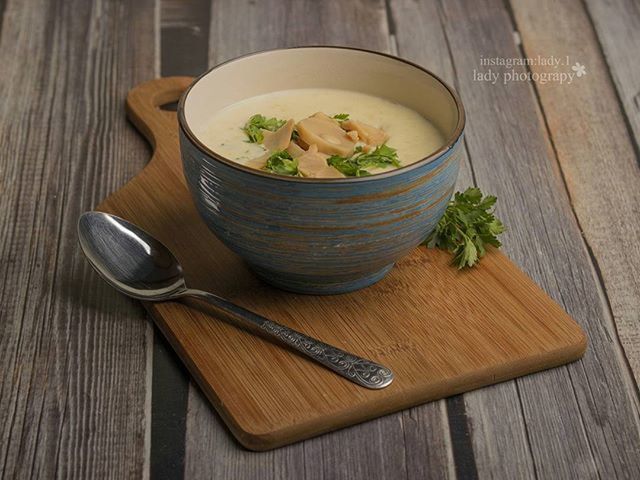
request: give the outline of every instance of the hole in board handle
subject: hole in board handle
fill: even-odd
[[[160,109],[165,111],[169,111],[176,112],[178,107],[178,103],[177,101],[173,101],[159,106]]]

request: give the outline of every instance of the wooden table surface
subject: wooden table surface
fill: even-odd
[[[635,0],[540,0],[470,0],[178,1],[0,0],[0,365],[0,478],[175,478],[254,479],[591,478],[640,478],[640,432],[638,380],[640,376],[640,181],[638,140],[640,136],[640,5]],[[424,65],[457,87],[469,116],[459,188],[475,184],[499,197],[498,212],[508,227],[503,250],[572,315],[586,331],[591,345],[582,361],[409,410],[273,451],[258,454],[244,450],[236,443],[146,318],[140,305],[116,293],[93,273],[77,249],[76,218],[134,175],[147,162],[150,150],[124,117],[123,100],[131,86],[161,75],[194,75],[223,60],[254,50],[304,44],[350,45],[394,53]],[[564,83],[544,74],[571,71],[578,61],[587,73]],[[549,56],[563,61],[556,71],[541,63]],[[509,59],[513,66],[486,65],[489,59]],[[495,83],[477,77],[490,70],[499,75]],[[509,71],[525,79],[508,79]]]

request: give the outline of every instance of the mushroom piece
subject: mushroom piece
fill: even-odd
[[[269,151],[258,157],[254,158],[247,161],[245,165],[251,168],[262,170],[266,165],[267,160],[271,156],[273,152]]]
[[[263,130],[263,134],[264,138],[262,144],[267,150],[264,154],[260,156],[247,161],[245,165],[255,169],[263,169],[265,166],[268,159],[273,153],[284,150],[287,150],[291,142],[291,137],[295,123],[293,119],[289,119],[284,125],[274,132]]]
[[[355,143],[340,126],[338,122],[325,114],[319,112],[309,117],[302,120],[297,124],[297,130],[301,140],[308,145],[317,145],[318,151],[330,155],[350,156],[354,149]]]
[[[362,151],[365,153],[369,153],[374,150],[374,148],[373,146],[368,144],[364,144],[363,146],[362,144]]]
[[[349,136],[354,142],[358,142],[359,141],[359,137],[358,132],[354,130],[349,130],[351,131],[347,131],[347,136]]]
[[[286,149],[286,151],[290,154],[292,158],[296,158],[304,154],[305,150],[295,142],[291,141],[289,145]]]
[[[315,178],[337,178],[345,176],[336,169],[327,164],[328,155],[318,151],[317,145],[313,144],[309,148],[303,155],[297,157],[298,163],[298,168],[300,172],[304,177]]]
[[[295,123],[293,119],[289,119],[284,125],[274,132],[263,130],[263,134],[264,138],[262,143],[269,152],[281,151],[286,149],[290,143]]]
[[[382,130],[360,121],[350,119],[342,122],[341,127],[346,130],[351,131],[355,131],[358,133],[359,139],[367,144],[376,146],[384,144],[389,139],[389,135]]]

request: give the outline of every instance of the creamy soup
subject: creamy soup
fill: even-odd
[[[226,158],[251,167],[281,174],[308,177],[337,178],[341,177],[371,175],[410,164],[424,158],[444,145],[444,138],[434,125],[412,109],[381,98],[353,91],[314,88],[279,91],[246,99],[225,108],[213,115],[210,121],[198,135],[209,148]]]

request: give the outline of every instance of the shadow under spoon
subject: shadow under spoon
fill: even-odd
[[[184,278],[182,268],[175,257],[162,243],[140,228],[116,216],[100,212],[86,212],[79,218],[78,233],[81,247],[92,266],[107,283],[128,296],[145,301],[168,301],[188,297],[194,297],[205,301],[237,320],[244,326],[249,326],[264,335],[283,343],[358,385],[372,389],[380,389],[389,385],[394,377],[390,369],[325,343],[254,313],[211,293],[188,288]]]

